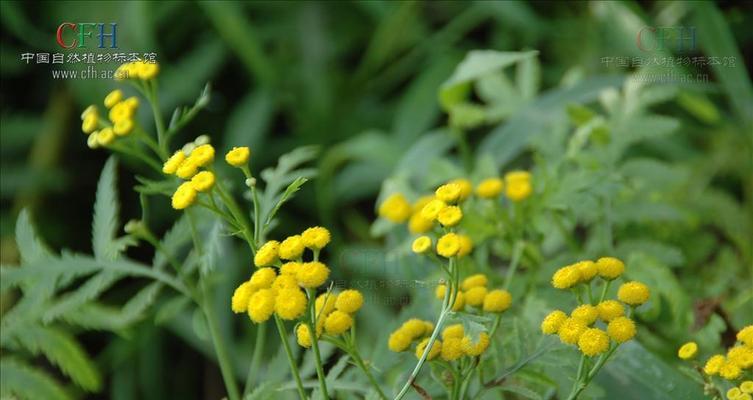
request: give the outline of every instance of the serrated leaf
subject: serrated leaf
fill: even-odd
[[[292,198],[296,192],[298,192],[303,185],[309,180],[304,177],[298,177],[291,183],[288,186],[281,196],[279,198],[267,216],[264,225],[264,229],[266,230],[283,204]]]
[[[328,383],[333,382],[338,379],[348,365],[350,358],[348,355],[342,355],[338,360],[336,364],[332,367],[330,369],[327,373],[326,379]]]
[[[0,393],[4,398],[16,396],[27,399],[64,400],[73,399],[62,387],[62,386],[46,373],[20,360],[5,356],[0,361]]]
[[[61,315],[68,312],[97,297],[113,285],[118,280],[123,276],[119,273],[110,271],[102,271],[93,276],[77,289],[71,293],[68,293],[52,305],[43,316],[43,322],[49,323]]]
[[[174,258],[177,257],[182,247],[191,241],[191,233],[188,218],[184,215],[182,215],[165,234],[160,242],[161,246],[160,246],[164,251],[156,251],[154,257],[152,264],[155,269],[163,269],[168,262],[165,252]]]
[[[157,311],[155,317],[155,324],[162,324],[170,320],[183,310],[186,307],[191,303],[190,299],[186,297],[182,296],[176,296],[171,299],[165,302]]]
[[[222,234],[223,226],[222,222],[218,218],[212,225],[204,240],[202,259],[200,265],[200,271],[203,277],[205,276],[215,269],[218,261],[222,253]]]
[[[514,385],[506,384],[501,386],[501,390],[508,392],[514,393],[528,399],[540,400],[544,398],[539,394],[525,387]]]
[[[16,224],[16,229],[15,233],[16,241],[23,264],[34,263],[46,259],[51,258],[52,254],[44,242],[39,238],[31,221],[28,210],[24,209],[19,213]]]
[[[141,318],[146,310],[154,303],[163,287],[163,284],[159,282],[152,282],[143,288],[137,293],[123,306],[120,318],[123,322],[123,324],[130,324]]]
[[[258,386],[250,393],[244,397],[244,400],[263,400],[271,398],[275,398],[273,394],[277,389],[277,382],[264,382]]]
[[[92,246],[94,254],[97,259],[108,260],[115,259],[119,254],[113,243],[116,237],[118,226],[119,201],[116,186],[116,159],[112,155],[105,164],[100,176],[97,188],[96,197],[93,214],[92,231]]]

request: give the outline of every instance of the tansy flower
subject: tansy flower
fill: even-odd
[[[430,361],[436,358],[441,352],[442,344],[440,340],[435,340],[432,344],[432,346],[427,355],[426,360]],[[422,357],[430,338],[425,338],[417,345],[415,353],[416,358],[419,359]]]
[[[524,171],[515,171],[505,174],[505,184],[506,196],[511,200],[515,202],[521,201],[529,197],[532,191],[531,178],[531,173]]]
[[[636,327],[634,322],[630,319],[626,317],[618,317],[609,322],[607,329],[607,333],[616,343],[623,343],[632,339],[636,334]]]
[[[297,274],[298,268],[300,268],[302,264],[303,263],[292,261],[290,261],[280,266],[279,273],[285,275],[289,275],[295,277]]]
[[[645,284],[636,281],[633,281],[622,284],[618,291],[618,299],[627,304],[634,306],[640,305],[646,302],[649,298],[650,294],[649,289]]]
[[[94,105],[89,105],[82,113],[80,116],[81,120],[83,121],[86,117],[88,115],[92,113],[97,114],[98,112],[97,107]]]
[[[753,325],[749,325],[739,331],[736,336],[737,340],[743,343],[749,347],[753,347]]]
[[[544,334],[556,334],[562,325],[568,318],[567,314],[560,310],[555,310],[548,314],[544,319],[541,324],[541,329]]]
[[[498,178],[487,178],[478,184],[476,188],[476,193],[479,197],[488,199],[492,198],[496,198],[502,191],[504,185],[502,179]]]
[[[273,265],[277,261],[278,257],[279,242],[273,240],[266,242],[263,246],[258,249],[254,258],[254,264],[258,267],[265,267]]]
[[[166,174],[174,174],[186,158],[185,154],[182,150],[178,150],[169,158],[165,161],[163,165],[162,172]]]
[[[299,324],[296,329],[296,335],[298,344],[302,347],[307,348],[311,347],[312,343],[312,339],[308,325],[304,324]]]
[[[112,91],[106,96],[104,100],[104,104],[108,109],[112,107],[117,103],[121,101],[123,97],[123,93],[120,89],[116,89]]]
[[[597,260],[596,265],[597,263],[598,274],[603,278],[608,280],[612,280],[617,278],[622,275],[625,269],[624,263],[620,260],[616,258],[612,257],[604,257]]]
[[[98,132],[95,131],[90,134],[89,135],[87,139],[87,146],[91,149],[95,149],[95,148],[99,147],[99,145],[97,140]]]
[[[378,215],[394,223],[401,223],[406,221],[411,216],[411,206],[402,194],[396,193],[388,197],[380,206],[378,210]]]
[[[280,291],[284,289],[298,288],[298,284],[295,276],[287,275],[281,275],[283,274],[277,276],[273,282],[271,287],[276,290]]]
[[[459,198],[461,193],[461,189],[459,185],[453,183],[449,183],[439,187],[435,192],[436,198],[445,202],[446,203],[455,203]]]
[[[462,338],[465,334],[464,328],[462,324],[453,324],[446,327],[442,332],[442,338],[445,340],[451,338]]]
[[[460,246],[457,255],[459,257],[463,257],[467,255],[471,252],[473,248],[473,244],[470,238],[467,235],[459,234],[457,236],[459,240]]]
[[[335,305],[336,309],[346,313],[352,314],[358,311],[362,307],[364,299],[362,294],[357,290],[352,289],[348,289],[340,293],[337,297]]]
[[[318,319],[327,316],[335,310],[336,304],[337,295],[330,292],[326,292],[318,296],[315,302],[315,311]]]
[[[455,301],[452,307],[452,311],[460,311],[464,308],[465,304],[465,302],[464,295],[462,291],[458,291],[455,298]]]
[[[743,394],[739,387],[733,387],[726,392],[726,395],[727,399],[731,400],[735,400],[739,399],[742,394]]]
[[[413,241],[411,248],[414,253],[419,254],[425,253],[429,249],[431,248],[432,244],[431,239],[427,236],[420,236]]]
[[[124,101],[121,101],[114,105],[110,110],[108,114],[109,120],[115,123],[123,119],[132,119],[134,112],[134,108]]]
[[[598,271],[598,268],[595,262],[588,260],[584,261],[581,261],[573,265],[580,272],[581,276],[581,281],[586,282],[590,281],[593,277],[597,275]]]
[[[587,325],[591,325],[595,322],[598,317],[598,312],[596,307],[589,304],[584,304],[575,308],[571,313],[571,317],[580,319],[584,321]]]
[[[144,62],[142,61],[137,64],[136,72],[138,76],[141,80],[148,80],[152,79],[158,75],[159,69],[159,65],[155,62]]]
[[[201,192],[205,192],[211,189],[215,182],[215,177],[213,173],[209,171],[201,171],[192,177],[191,181],[190,181],[196,191]]]
[[[131,73],[132,65],[132,63],[126,63],[121,65],[116,69],[116,70],[114,74],[114,79],[117,80],[129,79],[133,77]]]
[[[134,124],[132,119],[123,119],[114,123],[113,128],[113,132],[118,136],[125,136],[129,134],[133,130]]]
[[[582,353],[588,356],[594,356],[605,352],[609,346],[609,338],[605,332],[597,328],[591,328],[585,330],[578,339],[578,347]]]
[[[482,286],[474,287],[464,292],[465,301],[469,306],[478,307],[482,306],[485,297],[487,293],[487,288]]]
[[[580,282],[581,278],[581,273],[576,267],[570,266],[565,267],[561,268],[555,272],[552,278],[552,284],[554,288],[561,289],[567,289],[572,287],[576,285]]]
[[[753,393],[753,381],[748,380],[743,382],[742,382],[739,387],[743,393]]]
[[[475,274],[468,277],[463,280],[461,286],[463,290],[468,290],[475,287],[483,286],[487,286],[488,282],[487,276],[483,274]]]
[[[304,246],[311,249],[315,249],[319,250],[323,248],[330,242],[331,236],[329,231],[325,228],[317,226],[309,228],[304,231],[301,236]]]
[[[284,320],[293,320],[303,315],[306,308],[307,302],[305,294],[299,289],[296,287],[294,288],[289,288],[280,290],[277,295],[275,303],[275,313]]]
[[[179,177],[186,180],[192,178],[198,171],[198,165],[189,157],[182,162],[181,162],[176,171],[175,174]]]
[[[467,179],[459,178],[448,182],[451,184],[459,185],[458,186],[460,189],[460,194],[457,201],[463,201],[469,197],[473,189],[471,182]]]
[[[458,359],[463,356],[462,338],[451,337],[444,340],[441,347],[440,355],[443,360],[448,361],[453,361]]]
[[[132,96],[122,101],[124,104],[132,110],[132,112],[136,110],[137,109],[139,105],[139,101],[137,97],[133,96]]]
[[[509,308],[511,304],[512,300],[510,293],[506,290],[501,289],[497,289],[488,292],[484,299],[483,304],[483,310],[486,312],[494,312],[496,313],[503,312]]]
[[[250,283],[251,282],[246,281],[239,285],[235,290],[231,300],[231,308],[234,313],[239,313],[246,312],[248,306],[249,300],[254,291]]]
[[[411,318],[403,323],[400,327],[399,330],[403,332],[411,338],[411,340],[422,337],[426,334],[426,327],[425,322],[416,318]]]
[[[425,218],[422,216],[420,211],[413,214],[410,218],[408,222],[408,228],[411,233],[415,234],[419,234],[424,233],[430,230],[433,225],[433,221]]]
[[[250,155],[250,149],[247,147],[234,147],[226,153],[225,158],[226,162],[230,165],[234,167],[240,167],[245,166],[248,162]]]
[[[294,235],[287,238],[280,244],[278,252],[281,259],[288,260],[294,260],[300,258],[305,248],[304,243],[300,235]]]
[[[708,359],[704,366],[703,370],[705,374],[710,376],[718,374],[722,366],[727,361],[723,355],[714,355]]]
[[[415,216],[415,214],[420,214],[420,213],[425,205],[426,205],[430,202],[436,198],[432,195],[424,195],[426,196],[422,196],[415,201],[412,205],[412,212]]]
[[[457,255],[460,247],[460,241],[457,234],[453,233],[447,233],[438,240],[436,250],[438,254],[444,257],[449,258],[453,256]]]
[[[579,319],[575,318],[567,318],[559,327],[558,334],[562,343],[569,344],[576,344],[581,334],[588,328],[585,322]]]
[[[249,281],[254,289],[269,288],[272,284],[277,276],[275,270],[269,267],[265,267],[257,270],[253,273]]]
[[[396,352],[401,352],[406,350],[410,345],[413,339],[413,338],[401,330],[397,330],[390,335],[388,341],[388,347],[391,351]]]
[[[694,342],[687,342],[678,349],[678,356],[680,359],[687,360],[693,358],[697,353],[698,349],[698,345]]]
[[[352,326],[353,322],[353,318],[347,313],[339,310],[335,310],[326,318],[324,327],[327,333],[333,335],[338,335],[343,333],[348,330]]]
[[[435,294],[436,298],[440,300],[444,299],[444,298],[446,291],[446,285],[442,284],[441,284],[437,286],[435,290]]]
[[[99,131],[97,136],[97,140],[98,144],[102,146],[106,146],[112,143],[115,139],[115,135],[111,127],[106,127]]]
[[[303,264],[297,271],[296,278],[301,286],[308,288],[315,288],[325,283],[329,276],[330,271],[328,267],[320,262],[316,261],[314,262],[308,262]]]
[[[186,208],[190,206],[196,201],[197,193],[190,182],[185,182],[179,186],[173,194],[171,204],[173,208],[177,210],[181,210]]]
[[[739,345],[733,347],[729,349],[726,356],[729,361],[737,365],[742,369],[747,369],[753,366],[753,349],[748,348],[744,346]]]
[[[210,144],[204,144],[194,148],[189,157],[193,162],[193,163],[199,167],[202,167],[209,164],[214,160],[215,152],[214,147]]]
[[[463,214],[460,208],[456,206],[449,206],[440,210],[437,216],[437,220],[445,227],[451,227],[457,225],[463,217]]]
[[[486,332],[480,332],[477,342],[474,342],[470,336],[463,336],[461,343],[461,347],[464,353],[469,356],[473,357],[481,355],[488,347],[490,343],[490,338]]]
[[[421,215],[424,219],[428,220],[433,221],[437,218],[439,214],[447,205],[445,202],[439,199],[433,199],[423,207],[421,211]]]
[[[719,376],[726,380],[731,381],[736,379],[740,377],[742,371],[740,367],[734,363],[728,360],[723,363],[719,369]]]
[[[275,295],[273,291],[265,288],[259,290],[252,295],[249,301],[248,308],[248,314],[251,320],[256,323],[259,323],[267,321],[273,313],[275,306]]]
[[[615,318],[620,317],[624,315],[624,308],[622,304],[617,301],[613,300],[605,300],[600,303],[596,306],[600,319],[605,322],[609,322]]]

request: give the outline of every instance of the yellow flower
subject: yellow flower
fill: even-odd
[[[312,341],[311,334],[308,325],[304,324],[299,324],[296,329],[296,335],[298,344],[302,347],[307,348],[311,347]]]
[[[607,332],[614,341],[618,343],[623,343],[632,339],[636,334],[636,327],[634,322],[630,319],[626,317],[616,317],[607,325]]]
[[[175,173],[179,177],[187,180],[192,178],[198,171],[198,165],[189,157],[180,163]]]
[[[482,306],[485,297],[487,293],[487,288],[482,286],[477,287],[473,287],[466,291],[464,296],[466,304],[470,306],[477,307]]]
[[[719,370],[719,375],[724,379],[730,381],[734,380],[740,377],[742,371],[740,367],[734,363],[730,362],[731,361],[727,361],[723,364],[722,364]]]
[[[468,290],[475,287],[487,286],[488,282],[488,279],[486,275],[480,273],[469,276],[462,281],[461,286],[463,290]]]
[[[463,257],[467,255],[472,251],[473,247],[473,243],[471,239],[467,235],[457,234],[460,244],[457,256],[459,257]]]
[[[448,361],[453,361],[458,359],[463,356],[462,338],[450,337],[452,338],[445,339],[441,347],[440,355],[443,360]]]
[[[347,313],[352,314],[358,311],[362,306],[364,301],[363,296],[358,290],[349,289],[340,293],[337,297],[335,305],[336,309]]]
[[[579,338],[584,331],[588,328],[586,324],[583,320],[575,318],[567,318],[561,325],[558,331],[558,334],[562,343],[569,344],[576,344]]]
[[[82,113],[80,116],[81,120],[83,121],[86,117],[88,115],[93,113],[94,114],[98,114],[98,110],[96,106],[94,105],[89,105]]]
[[[190,181],[196,191],[200,192],[204,192],[210,190],[213,186],[215,182],[215,177],[213,173],[209,171],[201,171],[192,177],[191,181]]]
[[[197,196],[197,192],[193,187],[190,182],[185,182],[179,186],[173,194],[171,203],[173,208],[177,210],[181,210],[186,208],[192,205],[195,201]]]
[[[421,254],[426,252],[432,245],[431,239],[427,236],[420,236],[414,240],[411,247],[413,252],[417,254]]]
[[[436,249],[437,253],[442,256],[448,258],[457,255],[460,248],[460,241],[458,235],[454,233],[447,233],[441,237],[438,241]]]
[[[301,267],[302,263],[292,261],[281,265],[279,271],[279,273],[285,275],[289,275],[295,277],[297,274],[298,269]]]
[[[465,336],[462,338],[461,345],[464,353],[469,356],[473,357],[481,355],[488,347],[490,343],[490,338],[486,332],[481,332],[478,337],[478,341],[474,343],[474,342],[470,336]]]
[[[598,271],[598,268],[595,262],[588,260],[584,261],[581,261],[573,265],[579,271],[581,275],[581,282],[587,282],[597,275]]]
[[[738,345],[733,347],[728,350],[727,355],[727,359],[738,366],[742,369],[747,369],[753,366],[753,350],[745,346]]]
[[[155,62],[144,62],[142,61],[137,64],[136,72],[138,76],[141,80],[148,80],[152,79],[158,75],[159,69],[159,65]]]
[[[425,333],[426,335],[430,335],[433,332],[434,328],[434,324],[430,321],[422,321],[424,325],[425,329]]]
[[[163,165],[162,172],[166,174],[174,174],[177,170],[186,157],[185,153],[181,150],[177,150]]]
[[[401,223],[406,221],[411,216],[411,206],[402,194],[396,193],[388,197],[380,206],[378,210],[379,217],[380,216],[395,223]]]
[[[87,139],[87,146],[92,149],[98,148],[99,146],[97,139],[98,133],[97,131],[90,133]]]
[[[462,291],[458,291],[458,292],[455,298],[455,301],[452,307],[452,311],[460,311],[464,308],[465,304],[465,302],[464,295]]]
[[[403,323],[399,329],[399,330],[403,332],[413,340],[419,338],[423,336],[427,333],[426,328],[426,324],[421,320],[415,318],[411,318]]]
[[[541,327],[542,332],[549,335],[557,333],[562,325],[568,318],[567,314],[560,310],[555,310],[548,314],[542,322]]]
[[[714,355],[708,359],[703,369],[705,374],[710,376],[718,374],[722,366],[727,361],[723,355]]]
[[[623,302],[630,305],[635,306],[641,305],[649,299],[650,293],[649,288],[644,284],[636,281],[633,281],[622,284],[618,290],[618,299]]]
[[[391,351],[396,352],[401,352],[406,350],[410,345],[413,339],[413,338],[401,330],[397,330],[391,334],[388,340],[388,347]]]
[[[113,122],[117,122],[123,119],[132,119],[134,112],[134,108],[124,101],[122,101],[115,104],[110,110],[108,115],[110,120]]]
[[[612,280],[617,278],[622,275],[625,269],[624,263],[620,260],[616,258],[612,257],[604,257],[597,260],[596,265],[597,263],[598,274],[603,278],[608,280]]]
[[[415,214],[420,214],[424,206],[436,198],[432,195],[424,195],[426,196],[422,196],[415,201],[412,205],[412,212],[415,216]]]
[[[446,291],[446,285],[442,284],[441,284],[437,286],[435,290],[435,294],[436,298],[440,300],[444,299],[444,298]]]
[[[561,268],[555,272],[552,278],[552,284],[554,288],[561,289],[567,289],[572,287],[576,285],[580,282],[581,278],[581,274],[579,269],[570,265],[565,267]]]
[[[443,226],[447,227],[451,227],[457,225],[463,217],[463,214],[460,208],[456,206],[447,206],[441,210],[438,214],[437,219]]]
[[[269,267],[257,269],[252,275],[249,281],[254,289],[270,288],[276,277],[276,273],[274,269]]]
[[[202,167],[209,164],[214,160],[215,152],[214,147],[210,144],[204,144],[199,146],[192,150],[189,157],[197,167]]]
[[[273,282],[271,287],[279,292],[284,289],[298,288],[298,284],[295,276],[287,275],[281,275],[283,274],[277,276]]]
[[[329,334],[334,335],[338,335],[343,333],[348,330],[352,326],[353,322],[353,318],[347,313],[339,310],[335,310],[326,318],[325,325],[325,331]]]
[[[743,393],[742,392],[739,387],[733,387],[726,392],[726,395],[727,399],[732,400],[738,400]]]
[[[317,226],[309,228],[304,231],[301,236],[304,246],[309,248],[318,250],[324,248],[330,241],[331,237],[330,233],[326,228]]]
[[[249,300],[254,291],[249,281],[244,282],[236,288],[232,297],[231,304],[231,308],[234,313],[239,313],[246,312],[248,306]]]
[[[135,78],[133,71],[133,63],[126,63],[119,66],[116,70],[114,74],[114,79],[119,80]]]
[[[125,136],[129,134],[133,130],[134,124],[132,119],[122,119],[116,122],[115,121],[113,128],[113,132],[118,136]]]
[[[488,178],[479,183],[476,189],[476,193],[479,197],[488,199],[492,198],[496,198],[501,193],[504,186],[503,180],[495,177],[496,178]]]
[[[226,162],[230,165],[234,167],[241,167],[246,165],[250,157],[250,149],[247,147],[234,147],[226,153],[225,158]]]
[[[594,356],[605,352],[609,346],[609,338],[605,332],[597,328],[591,328],[585,330],[578,339],[578,347],[582,353],[588,356]]]
[[[524,171],[515,171],[505,174],[505,182],[506,196],[511,200],[515,202],[521,201],[529,197],[532,191],[531,178],[531,173]]]
[[[132,112],[135,112],[139,105],[139,101],[137,97],[131,96],[123,101],[124,104],[131,109]]]
[[[503,312],[509,308],[513,299],[510,294],[507,290],[499,289],[488,292],[484,299],[483,306],[483,310],[486,312],[494,312],[496,313]]]
[[[461,192],[461,187],[457,184],[452,183],[448,183],[439,187],[435,192],[436,198],[445,202],[446,203],[454,203],[460,198]]]
[[[748,380],[743,382],[742,382],[739,387],[743,393],[753,393],[753,381]]]
[[[433,221],[437,218],[439,214],[447,205],[445,202],[439,199],[433,199],[423,207],[420,214],[425,220]]]
[[[692,359],[697,353],[698,349],[698,345],[694,342],[687,342],[679,348],[677,353],[679,358],[685,360]]]
[[[303,315],[307,305],[307,300],[305,294],[300,289],[296,288],[288,288],[280,290],[277,295],[275,305],[275,312],[282,320],[293,320]]]
[[[303,264],[297,271],[296,277],[300,285],[306,288],[315,288],[325,283],[329,276],[330,271],[328,267],[320,262],[316,261],[314,262],[308,262]]]
[[[452,338],[456,338],[461,339],[465,334],[464,328],[462,324],[454,324],[446,327],[442,332],[442,338],[445,340]]]
[[[294,260],[300,258],[305,248],[304,243],[300,235],[294,235],[287,238],[280,244],[278,252],[281,259],[288,260]]]
[[[334,293],[328,292],[319,295],[315,302],[315,309],[316,315],[318,319],[325,317],[331,313],[335,310],[337,296]]]
[[[433,225],[433,221],[424,218],[419,211],[413,214],[410,218],[408,222],[408,228],[411,233],[416,234],[424,233],[430,230]]]
[[[459,178],[451,181],[448,183],[458,185],[460,189],[460,194],[457,201],[462,201],[468,198],[473,190],[472,183],[467,179]]]
[[[117,103],[121,101],[123,97],[123,93],[120,89],[116,89],[112,91],[105,97],[104,102],[104,104],[108,109],[112,107]]]
[[[624,315],[624,308],[622,304],[617,301],[613,300],[605,300],[596,306],[599,313],[599,318],[605,322],[609,322],[615,318],[620,317]]]
[[[749,347],[753,347],[753,325],[748,325],[739,331],[736,336],[737,340],[743,343]]]
[[[440,340],[435,340],[432,344],[432,346],[427,355],[426,360],[430,361],[436,358],[441,352],[442,344]],[[422,357],[430,338],[425,338],[417,345],[415,353],[416,358],[419,359]]]
[[[258,267],[265,267],[273,265],[277,261],[278,257],[279,242],[273,240],[266,242],[263,246],[259,248],[254,258],[254,264]]]
[[[248,314],[252,321],[256,323],[266,322],[271,316],[275,307],[275,295],[273,291],[265,288],[257,291],[250,298],[248,306]]]
[[[99,131],[97,137],[97,141],[100,146],[106,146],[110,144],[114,141],[115,137],[114,131],[110,127],[106,127]]]
[[[571,313],[571,317],[580,319],[584,321],[587,325],[591,325],[595,322],[598,317],[598,311],[596,307],[589,304],[584,304],[575,308]]]

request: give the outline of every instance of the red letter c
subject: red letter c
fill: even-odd
[[[66,22],[60,25],[57,30],[57,43],[63,48],[68,49],[74,47],[77,43],[76,38],[71,45],[67,46],[65,44],[63,40],[62,34],[64,27],[68,27],[75,32],[76,30],[76,24],[67,22]]]

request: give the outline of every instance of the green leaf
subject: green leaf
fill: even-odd
[[[288,186],[281,196],[279,198],[272,209],[267,216],[264,222],[264,230],[269,226],[282,205],[292,198],[308,180],[307,178],[302,177],[298,177],[291,183]]]
[[[19,213],[16,224],[16,230],[15,235],[18,248],[21,256],[21,260],[23,264],[34,263],[47,259],[52,258],[52,254],[45,244],[38,236],[31,221],[28,210],[24,209]]]
[[[160,242],[161,248],[165,251],[156,251],[154,257],[152,264],[155,269],[162,269],[167,265],[168,261],[164,252],[168,253],[177,263],[180,250],[191,241],[191,232],[188,218],[184,215],[182,215],[165,234]]]
[[[96,259],[109,260],[115,259],[119,255],[113,243],[115,239],[118,229],[118,223],[119,203],[116,185],[116,161],[115,157],[111,156],[106,163],[101,173],[97,188],[92,227],[92,246]]]
[[[61,315],[75,309],[85,303],[96,298],[102,293],[112,286],[112,285],[123,276],[112,271],[103,271],[96,274],[74,291],[66,294],[59,300],[49,307],[43,316],[43,321],[46,323],[53,321]]]
[[[46,373],[20,360],[6,356],[0,359],[0,393],[4,398],[16,396],[23,399],[67,400],[72,398],[55,380]]]
[[[122,321],[122,325],[130,324],[142,318],[144,313],[156,300],[160,292],[164,285],[159,282],[152,282],[143,288],[128,300],[123,307],[119,317]]]
[[[506,384],[501,386],[501,390],[519,395],[525,398],[537,400],[544,399],[541,395],[525,387],[514,385]]]
[[[203,276],[207,275],[216,268],[217,263],[221,256],[222,252],[222,229],[223,225],[221,220],[217,219],[211,226],[209,231],[204,239],[202,259],[200,265],[200,271]]]

